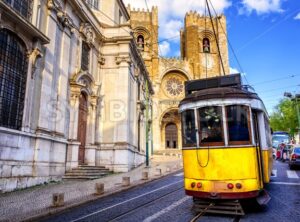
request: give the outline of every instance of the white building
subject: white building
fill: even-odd
[[[147,112],[153,91],[145,65],[131,33],[128,14],[121,0],[89,0],[85,1],[77,0],[70,1],[54,0],[0,0],[0,189],[4,192],[27,187],[53,180],[60,180],[65,173],[80,164],[95,166],[104,166],[115,172],[125,172],[144,162],[146,154],[146,134],[147,116],[152,116]]]

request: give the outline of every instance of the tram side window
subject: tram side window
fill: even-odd
[[[240,145],[251,144],[250,135],[250,128],[249,113],[249,109],[247,106],[239,105],[234,105],[232,106],[227,106],[226,108],[227,122],[228,126],[229,144],[234,145]]]
[[[194,110],[187,110],[182,113],[182,119],[183,137],[183,147],[196,147],[197,145],[196,133],[195,120]]]
[[[222,108],[220,107],[215,106],[213,107],[207,107],[201,108],[197,111],[199,111],[199,121],[200,129],[199,131],[200,145],[210,145],[215,146],[224,145],[224,140],[222,122]]]

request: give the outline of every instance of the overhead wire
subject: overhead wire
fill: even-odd
[[[244,77],[248,85],[250,85],[249,82],[246,77],[245,73],[239,60],[237,56],[233,46],[230,41],[226,32],[225,33],[225,29],[222,24],[219,20],[216,21],[219,21],[220,26],[225,36],[231,50],[238,65],[239,69],[242,73],[242,77]],[[218,15],[211,1],[212,0],[207,0],[209,1],[216,16],[218,16]]]
[[[224,67],[224,65],[220,49],[220,47],[218,39],[215,28],[213,22],[212,15],[210,10],[210,6],[209,5],[208,0],[205,0],[206,2],[207,7],[211,23],[213,30],[213,31],[216,41],[217,46],[220,59],[221,63],[221,65],[223,72],[224,76],[226,75]]]

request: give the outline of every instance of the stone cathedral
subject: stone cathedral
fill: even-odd
[[[229,74],[229,66],[226,23],[226,19],[224,15],[213,18],[213,27],[209,17],[202,16],[195,12],[188,12],[185,17],[184,26],[180,32],[180,44],[181,58],[162,58],[158,56],[159,52],[158,39],[158,7],[152,7],[151,11],[147,11],[138,9],[132,9],[129,5],[128,9],[130,16],[130,21],[136,40],[141,52],[150,76],[154,90],[153,103],[153,143],[154,151],[169,149],[181,149],[181,135],[180,137],[181,128],[180,119],[178,113],[178,106],[180,101],[184,96],[184,81],[212,77],[223,74]],[[219,43],[219,50],[217,43]]]
[[[89,167],[99,170],[101,176],[101,168],[108,172],[126,172],[146,162],[148,150],[181,150],[180,123],[178,108],[179,101],[184,97],[184,81],[215,76],[222,74],[229,74],[228,55],[226,36],[226,20],[224,16],[214,17],[212,26],[209,17],[202,17],[194,12],[186,13],[184,26],[180,33],[181,45],[181,59],[159,58],[158,33],[158,8],[154,7],[149,11],[126,8],[122,0],[76,0],[72,1],[56,0],[27,0],[22,1],[0,0],[0,192],[5,192],[63,179],[95,179],[93,172],[89,175]]]

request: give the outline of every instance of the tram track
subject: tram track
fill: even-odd
[[[189,221],[191,222],[195,222],[200,221],[203,216],[205,216],[206,212],[202,212],[198,213],[194,218],[191,218],[193,219]],[[232,221],[233,222],[239,222],[241,221],[241,217],[242,216],[238,215],[234,217]]]
[[[240,211],[240,208],[237,212],[237,208],[235,208],[239,205],[241,206],[239,202],[237,201],[232,202],[236,205],[232,207],[228,207],[232,204],[227,203],[226,206],[222,206],[220,205],[216,202],[207,202],[205,206],[203,206],[204,202],[202,202],[198,203],[198,208],[196,203],[193,208],[193,209],[198,211],[198,213],[195,217],[190,220],[190,222],[195,222],[200,221],[202,217],[209,213],[215,215],[213,214],[226,215],[233,215],[234,217],[232,221],[233,222],[239,222],[244,214],[244,210]]]
[[[132,213],[141,209],[142,208],[152,204],[172,194],[173,194],[178,191],[182,189],[184,187],[179,187],[181,188],[178,188],[161,196],[159,196],[159,197],[145,203],[133,209],[127,211],[121,214],[120,214],[109,220],[109,222],[116,222],[116,220],[117,220]]]

